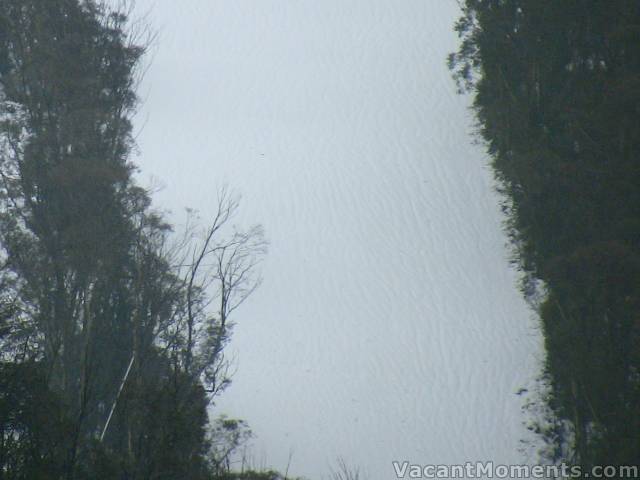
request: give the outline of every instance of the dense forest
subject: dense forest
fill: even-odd
[[[605,2],[594,0],[467,0],[462,2],[463,14],[455,26],[462,42],[459,50],[449,56],[449,65],[462,91],[472,92],[479,133],[487,147],[502,196],[515,260],[521,269],[523,293],[531,300],[540,317],[546,350],[540,416],[531,426],[547,444],[541,451],[544,461],[577,463],[584,466],[640,464],[640,3],[635,0]]]
[[[233,471],[232,457],[252,434],[244,421],[223,417],[209,418],[210,407],[229,382],[229,362],[223,354],[232,329],[232,313],[259,284],[258,266],[267,246],[260,226],[237,231],[230,223],[238,207],[238,198],[226,190],[220,191],[217,215],[201,228],[195,214],[179,233],[152,207],[149,193],[134,183],[132,119],[137,103],[135,88],[140,76],[141,59],[150,39],[148,28],[129,23],[126,13],[91,0],[0,0],[0,480],[282,478],[275,472]]]

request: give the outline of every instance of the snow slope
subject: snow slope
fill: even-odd
[[[243,193],[242,222],[263,222],[271,243],[261,289],[236,313],[237,327],[231,349],[238,357],[238,374],[215,410],[247,419],[257,436],[252,462],[284,470],[292,453],[290,473],[321,479],[338,454],[364,469],[372,480],[393,479],[392,459],[423,464],[491,460],[506,464],[533,460],[518,451],[520,440],[526,437],[518,389],[532,384],[542,352],[534,319],[515,288],[516,276],[509,268],[497,199],[482,148],[472,144],[469,98],[457,96],[445,64],[446,54],[457,47],[452,27],[458,14],[456,2],[448,0],[138,0],[138,13],[149,11],[148,20],[160,33],[141,91],[146,100],[138,119],[143,184],[152,175],[167,186],[156,196],[158,204],[177,212],[187,205],[211,215],[218,186],[226,182]]]

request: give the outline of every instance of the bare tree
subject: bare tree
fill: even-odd
[[[194,240],[189,249],[189,262],[184,266],[186,293],[186,342],[184,359],[186,372],[203,379],[211,398],[221,392],[229,382],[230,362],[225,359],[223,350],[229,339],[233,325],[229,317],[257,288],[262,280],[258,267],[268,249],[262,226],[257,224],[243,231],[231,223],[238,210],[240,198],[224,188],[219,192],[216,212],[209,226],[199,234],[195,233]]]
[[[243,231],[230,223],[239,209],[239,197],[230,194],[225,187],[219,193],[214,218],[206,229],[198,230],[196,214],[190,210],[183,234],[171,243],[167,239],[168,228],[159,215],[150,214],[147,210],[148,197],[142,194],[143,204],[133,207],[141,212],[136,221],[138,234],[135,251],[136,277],[133,286],[137,306],[132,340],[133,348],[130,361],[111,406],[111,413],[115,410],[121,392],[128,381],[139,383],[139,369],[133,368],[144,354],[155,346],[172,353],[176,376],[182,371],[193,380],[187,390],[180,394],[175,408],[179,410],[202,381],[210,401],[230,383],[231,362],[224,357],[224,348],[230,337],[232,326],[230,316],[262,282],[258,267],[266,253],[267,243],[261,226],[253,226]],[[102,439],[108,428],[108,420],[101,434]]]

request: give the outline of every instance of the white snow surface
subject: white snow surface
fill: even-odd
[[[291,453],[290,474],[321,480],[339,455],[375,480],[396,478],[391,461],[443,464],[483,461],[516,464],[535,460],[519,450],[527,434],[521,407],[526,399],[514,393],[533,384],[543,354],[536,322],[516,288],[517,274],[509,267],[507,242],[486,153],[473,142],[469,97],[458,96],[446,66],[446,55],[458,46],[453,25],[460,12],[454,0],[138,0],[136,14],[148,13],[146,19],[159,33],[140,92],[145,100],[136,121],[143,185],[157,178],[166,187],[155,196],[156,204],[179,215],[184,206],[196,208],[203,218],[213,214],[218,187],[226,183],[243,194],[240,223],[263,223],[270,243],[262,287],[236,312],[237,327],[229,352],[237,357],[237,372],[230,387],[212,411],[246,419],[256,435],[252,464],[285,470]]]

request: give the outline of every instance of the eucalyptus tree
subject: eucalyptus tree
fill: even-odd
[[[449,64],[461,88],[473,93],[480,135],[486,143],[508,215],[507,226],[514,248],[514,260],[523,271],[523,289],[540,314],[547,356],[543,375],[549,387],[543,401],[554,418],[539,430],[549,442],[548,456],[589,465],[611,463],[637,463],[640,455],[640,325],[640,170],[638,161],[640,150],[640,82],[640,4],[636,2],[489,0],[467,0],[462,3],[463,14],[455,26],[461,38],[460,49],[449,57]]]
[[[222,191],[217,213],[202,237],[190,228],[179,241],[171,226],[152,208],[149,193],[132,182],[132,119],[137,103],[135,88],[149,36],[142,30],[131,32],[126,13],[90,0],[0,0],[0,303],[0,382],[0,478],[157,478],[160,474],[176,478],[203,478],[207,473],[207,407],[229,382],[223,351],[232,330],[229,316],[259,284],[257,268],[266,248],[261,227],[234,231],[229,223],[238,206],[237,199]]]

